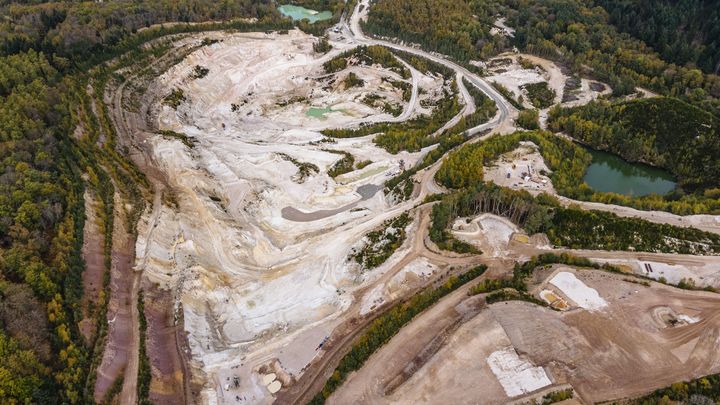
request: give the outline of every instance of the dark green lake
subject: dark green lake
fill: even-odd
[[[605,152],[589,149],[587,151],[591,154],[593,159],[585,174],[583,180],[594,190],[602,192],[611,192],[631,196],[642,196],[654,193],[660,195],[665,195],[674,189],[676,185],[673,177],[666,171],[643,164],[626,162],[616,155]]]

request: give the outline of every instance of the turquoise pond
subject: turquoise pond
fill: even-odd
[[[331,107],[310,107],[305,113],[306,116],[322,119],[326,118],[325,115],[332,112],[340,112],[344,114],[348,113],[343,109],[334,109]]]
[[[332,13],[329,11],[324,11],[320,12],[299,6],[286,4],[278,7],[278,11],[283,15],[291,18],[295,21],[306,19],[311,23],[318,21],[322,21],[327,20],[332,18]]]
[[[671,175],[667,171],[639,163],[628,163],[616,155],[587,148],[593,159],[584,176],[583,180],[594,190],[602,192],[611,192],[631,196],[642,196],[654,193],[660,195],[664,195],[676,188],[676,183]]]

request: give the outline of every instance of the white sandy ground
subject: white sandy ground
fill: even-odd
[[[565,107],[572,107],[584,105],[598,98],[602,95],[606,95],[611,93],[612,89],[608,85],[604,84],[605,88],[601,91],[593,91],[590,86],[592,81],[588,79],[582,78],[581,83],[580,89],[575,92],[577,99],[561,104]]]
[[[689,324],[693,324],[699,322],[700,319],[696,317],[692,317],[687,315],[681,314],[677,316],[677,318]]]
[[[523,69],[518,66],[514,68],[512,66],[506,71],[501,73],[497,73],[487,77],[489,82],[496,82],[502,85],[512,92],[516,99],[522,94],[524,98],[524,105],[529,108],[533,106],[527,101],[527,97],[525,93],[521,88],[523,85],[547,81],[537,69]]]
[[[668,256],[667,262],[658,261],[656,257],[654,260],[637,260],[633,259],[629,260],[601,258],[592,259],[601,263],[608,263],[625,267],[630,272],[655,279],[662,277],[669,283],[676,284],[683,279],[687,281],[692,280],[699,287],[708,287],[720,288],[720,267],[716,260],[704,260],[705,258],[698,256],[696,261],[692,259],[678,260]],[[652,272],[648,272],[645,266],[646,263],[650,265]]]
[[[521,231],[518,227],[506,218],[498,216],[492,214],[484,213],[469,221],[468,223],[469,218],[460,218],[456,219],[452,227],[453,236],[461,240],[472,244],[482,250],[485,255],[496,257],[503,256],[507,251],[507,247],[513,234]]]
[[[576,277],[573,273],[566,271],[559,271],[549,282],[557,287],[569,298],[582,308],[592,311],[600,310],[607,306],[607,302],[602,298],[596,290],[588,286]]]
[[[343,50],[342,45],[325,57],[312,53],[313,38],[293,30],[288,35],[266,34],[214,34],[223,41],[196,51],[158,79],[168,93],[174,88],[184,89],[186,100],[176,111],[166,106],[158,107],[158,126],[193,136],[198,144],[191,150],[178,141],[158,136],[151,140],[155,160],[174,187],[179,209],[175,211],[165,206],[154,217],[149,210],[140,221],[137,243],[138,262],[144,265],[148,279],[174,291],[182,309],[192,355],[193,375],[203,383],[202,401],[206,403],[234,403],[238,393],[254,404],[273,401],[257,370],[277,357],[284,371],[297,376],[317,353],[318,346],[337,324],[339,315],[350,306],[352,291],[380,274],[385,267],[360,275],[354,265],[346,260],[349,250],[367,232],[410,206],[389,207],[381,192],[363,202],[355,189],[366,184],[381,185],[388,173],[398,171],[400,159],[411,167],[424,152],[392,155],[374,145],[370,137],[342,139],[333,144],[309,144],[324,138],[318,130],[394,118],[364,105],[358,99],[371,92],[399,102],[401,94],[381,81],[380,77],[400,78],[382,68],[351,68],[366,81],[365,87],[346,90],[335,85],[324,91],[322,63]],[[323,148],[349,151],[357,161],[372,160],[374,164],[337,182],[325,173],[342,156],[327,152]],[[357,202],[353,209],[312,222],[295,222],[282,218],[281,209],[290,206],[304,212],[342,207]],[[292,181],[298,169],[278,153],[317,165],[320,171],[301,184]],[[425,91],[423,100],[440,94],[441,80],[421,75],[416,80]],[[334,112],[321,119],[304,115],[310,105],[343,109],[347,112]],[[188,76],[196,64],[211,69],[205,78],[194,80]],[[240,387],[226,392],[224,380],[240,377]],[[307,97],[307,101],[277,106],[295,96]],[[242,104],[237,112],[231,111],[231,103]]]
[[[490,354],[487,359],[488,364],[505,391],[508,397],[514,397],[540,389],[551,384],[550,380],[542,367],[535,367],[528,361],[519,357],[516,351],[511,345],[501,350],[496,351]]]
[[[648,261],[638,261],[643,275],[657,280],[663,277],[668,283],[676,284],[683,280],[695,280],[696,284],[703,285],[702,280],[696,280],[697,276],[697,272],[689,270],[686,266],[679,265],[675,265],[664,263]],[[646,264],[650,266],[650,271],[648,272],[645,266]],[[720,269],[716,269],[716,271],[720,271]]]
[[[395,275],[385,284],[379,284],[373,288],[370,292],[363,296],[360,309],[360,314],[365,315],[371,312],[388,300],[396,298],[402,293],[412,287],[417,281],[426,279],[433,275],[439,268],[430,262],[424,257],[420,257],[413,260]]]
[[[384,287],[381,283],[372,289],[369,293],[364,296],[362,302],[360,310],[360,315],[365,315],[371,312],[375,308],[385,302],[384,295]]]
[[[413,260],[394,276],[388,283],[388,290],[389,290],[395,293],[404,285],[418,278],[426,279],[433,275],[438,269],[435,265],[431,263],[424,257],[420,257]]]

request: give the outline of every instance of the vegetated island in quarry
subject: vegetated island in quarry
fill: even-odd
[[[0,232],[0,399],[9,403],[474,403],[717,402],[720,398],[720,295],[720,197],[717,53],[698,27],[688,27],[671,38],[701,37],[687,53],[628,24],[635,19],[657,21],[645,12],[623,19],[614,0],[599,2],[608,12],[579,0],[558,4],[527,0],[512,2],[330,0],[213,5],[191,0],[174,8],[162,1],[0,6],[8,15],[0,42],[3,163]],[[600,151],[616,160],[622,185],[584,181],[601,166]]]

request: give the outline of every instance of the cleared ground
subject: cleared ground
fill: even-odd
[[[331,397],[331,403],[434,403],[446,401],[453,403],[502,403],[523,398],[546,386],[534,367],[541,367],[553,386],[571,385],[583,401],[592,402],[638,395],[674,382],[720,371],[720,355],[717,345],[720,334],[720,298],[717,294],[682,290],[654,283],[649,287],[624,281],[625,276],[592,270],[575,270],[566,266],[555,266],[537,273],[531,291],[537,296],[541,290],[551,289],[570,303],[570,309],[561,312],[520,301],[502,302],[483,308],[481,296],[467,298],[461,290],[421,315],[381,349]],[[558,275],[569,275],[587,291],[593,291],[607,305],[586,309],[568,297],[566,292],[577,299],[585,292],[558,281]],[[499,369],[492,366],[499,356],[509,360]]]

